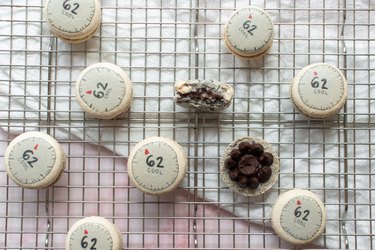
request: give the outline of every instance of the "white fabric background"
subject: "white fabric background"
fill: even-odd
[[[269,226],[271,208],[280,191],[296,188],[311,189],[325,202],[328,214],[326,236],[319,239],[315,244],[332,248],[343,247],[339,224],[343,210],[343,134],[336,122],[342,120],[344,116],[338,116],[326,122],[309,122],[294,110],[289,98],[289,84],[295,73],[306,65],[323,61],[342,68],[341,45],[338,40],[341,17],[338,1],[284,1],[280,5],[275,1],[251,1],[255,5],[266,8],[275,24],[275,39],[271,52],[262,61],[250,62],[235,58],[226,50],[220,38],[223,24],[235,8],[249,5],[248,1],[221,1],[219,7],[216,1],[201,1],[198,30],[199,58],[199,78],[224,81],[235,85],[235,99],[233,105],[221,114],[199,113],[199,146],[198,193],[202,199],[215,204],[241,218]],[[193,191],[194,175],[193,161],[194,125],[194,112],[174,105],[172,98],[174,94],[173,86],[176,79],[194,79],[194,65],[191,3],[170,1],[133,1],[131,13],[127,0],[118,4],[123,8],[116,13],[112,7],[116,2],[103,0],[103,21],[101,29],[93,39],[83,44],[71,45],[58,41],[53,52],[52,84],[51,129],[53,136],[61,142],[83,142],[104,147],[125,158],[134,144],[147,137],[159,135],[172,138],[181,144],[189,155],[190,163],[189,172],[182,185],[182,189]],[[29,20],[28,25],[24,22],[4,22],[0,27],[1,42],[0,71],[0,126],[9,134],[18,134],[26,130],[45,130],[47,123],[48,38],[49,32],[45,24],[40,22],[40,7],[26,9],[17,7],[10,18],[7,8],[0,8],[0,15],[15,20]],[[373,36],[366,24],[373,13],[365,12],[353,16],[353,11],[348,11],[348,23],[357,23],[356,28],[349,24],[346,28],[348,52],[348,79],[349,85],[348,120],[364,130],[351,130],[349,134],[350,194],[350,202],[366,204],[375,197],[368,188],[371,184],[368,175],[369,160],[372,156],[374,135],[366,125],[373,122],[372,110],[373,102],[370,98],[375,90],[368,83],[374,79],[374,71],[360,70],[372,68],[374,59],[367,54],[374,49],[375,44],[352,40]],[[220,154],[232,140],[248,135],[263,138],[272,144],[280,156],[281,173],[279,181],[271,192],[254,202],[227,189],[217,173]],[[128,73],[133,82],[134,100],[130,111],[114,120],[100,121],[86,117],[75,101],[74,82],[84,67],[97,62],[109,62],[118,64]],[[372,226],[367,221],[371,211],[368,206],[352,206],[349,210],[348,232],[352,242],[360,242],[353,234],[368,235]],[[349,9],[374,8],[373,3],[364,0],[355,2],[355,6],[348,0]],[[369,248],[371,241],[367,238],[356,247]],[[364,218],[361,227],[353,218]],[[364,148],[353,145],[357,142],[363,142]],[[31,5],[40,6],[40,1],[32,1]],[[69,169],[80,168],[70,162]]]

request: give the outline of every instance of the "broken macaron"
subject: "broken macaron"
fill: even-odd
[[[188,81],[179,81],[175,83],[176,96],[173,98],[177,105],[187,108],[192,108],[203,111],[219,111],[229,107],[231,105],[234,94],[234,89],[230,84],[218,82],[211,80],[190,80]]]

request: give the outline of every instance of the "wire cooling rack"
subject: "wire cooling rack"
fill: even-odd
[[[84,216],[97,215],[106,217],[118,226],[124,239],[124,249],[207,249],[290,248],[294,247],[279,239],[270,227],[270,208],[280,192],[295,188],[309,189],[320,196],[328,210],[327,227],[322,237],[308,248],[374,248],[374,187],[372,166],[375,149],[374,117],[375,39],[375,4],[369,0],[314,0],[292,1],[220,0],[216,1],[138,0],[102,0],[102,27],[90,41],[77,45],[66,44],[52,37],[42,17],[43,0],[9,0],[0,3],[0,99],[1,153],[16,134],[31,130],[45,131],[55,137],[63,146],[68,158],[66,171],[59,182],[44,191],[21,189],[9,180],[2,163],[0,171],[0,249],[63,249],[66,234],[72,224]],[[220,180],[218,166],[221,153],[232,140],[247,135],[257,136],[269,141],[280,156],[281,170],[278,182],[269,194],[256,201],[250,201],[231,192]],[[188,155],[189,169],[183,185],[171,194],[155,197],[142,194],[128,182],[126,165],[127,155],[133,146],[144,138],[156,135],[173,138],[181,144]],[[295,73],[308,64],[322,61],[331,63],[341,68],[348,78],[349,94],[346,106],[337,116],[325,121],[309,121],[294,110],[289,98],[289,85]],[[103,121],[89,118],[78,108],[74,95],[75,79],[86,66],[102,61],[118,64],[128,73],[133,82],[134,100],[130,111],[111,121]],[[234,9],[248,5],[255,5],[266,9],[272,17],[275,27],[274,44],[269,54],[261,60],[248,62],[233,57],[223,45],[221,37],[223,26]],[[221,113],[199,113],[176,106],[173,102],[173,85],[176,80],[197,78],[224,81],[234,85],[236,91],[233,106]]]

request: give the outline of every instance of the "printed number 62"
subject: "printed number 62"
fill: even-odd
[[[63,3],[63,8],[68,11],[70,10],[72,6],[69,2],[71,0],[65,0]],[[73,4],[74,8],[70,11],[74,14],[77,15],[77,14],[76,10],[78,9],[80,5],[77,3],[75,3]]]
[[[314,88],[319,88],[320,84],[318,77],[314,77],[311,82],[311,86]],[[324,78],[322,79],[321,80],[322,84],[323,82],[321,89],[329,89],[326,87],[327,81],[328,80]]]
[[[243,27],[246,31],[247,30],[248,33],[253,36],[252,30],[253,32],[257,27],[257,26],[251,23],[252,22],[248,20],[243,23]]]

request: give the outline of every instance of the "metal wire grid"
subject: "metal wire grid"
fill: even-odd
[[[18,188],[7,177],[3,167],[0,172],[0,249],[63,249],[66,232],[75,221],[85,216],[100,215],[112,220],[122,232],[126,249],[192,249],[293,248],[278,238],[270,228],[269,212],[273,201],[280,192],[296,187],[308,188],[320,195],[329,211],[327,220],[330,224],[320,241],[321,247],[345,248],[347,239],[351,248],[373,248],[374,240],[372,169],[374,132],[373,87],[371,83],[374,78],[374,7],[370,0],[334,1],[208,1],[134,1],[102,0],[103,24],[97,35],[85,44],[71,46],[51,38],[42,17],[42,0],[29,1],[11,1],[0,4],[2,12],[0,33],[1,45],[1,100],[8,100],[0,109],[0,126],[10,133],[1,132],[1,145],[4,150],[15,134],[28,130],[39,130],[48,132],[62,143],[68,158],[67,168],[61,180],[48,190],[35,191]],[[218,164],[220,155],[230,141],[248,134],[268,140],[279,153],[282,168],[278,184],[269,195],[256,202],[250,202],[236,196],[219,181],[219,172],[212,167]],[[138,140],[152,135],[160,135],[174,138],[183,146],[189,157],[189,170],[184,185],[173,194],[157,197],[142,195],[127,180],[126,155]],[[346,109],[333,119],[322,122],[307,121],[291,107],[288,91],[290,81],[297,71],[316,60],[335,63],[346,72],[350,88]],[[107,61],[118,64],[128,72],[134,84],[135,96],[131,111],[112,121],[100,121],[86,117],[76,105],[73,89],[76,77],[84,67],[99,61]],[[223,25],[233,10],[249,4],[263,7],[274,17],[275,35],[273,48],[265,59],[254,63],[235,59],[223,46],[220,36]],[[235,84],[236,98],[230,109],[220,114],[197,113],[181,109],[173,104],[173,82],[178,79],[213,78]],[[345,55],[340,39],[344,13],[347,15],[344,35],[347,50]],[[348,232],[342,230],[343,221]],[[346,208],[349,216],[345,218]]]

